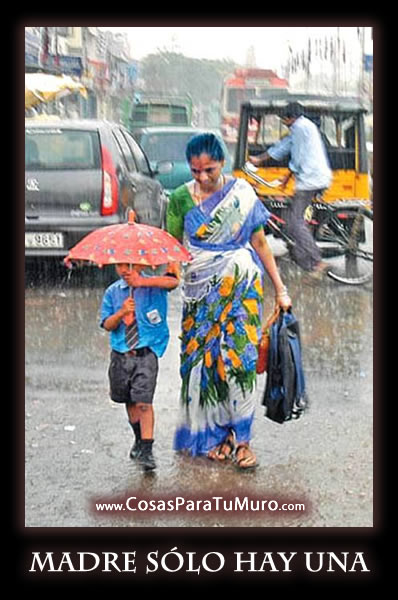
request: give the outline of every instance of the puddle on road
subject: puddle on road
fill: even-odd
[[[328,526],[328,519],[339,510],[338,495],[351,481],[350,473],[338,468],[330,482],[328,468],[336,458],[346,466],[349,454],[363,448],[364,426],[355,434],[358,423],[371,423],[372,343],[372,290],[338,285],[332,282],[316,287],[302,286],[296,270],[286,267],[284,277],[294,303],[293,308],[300,322],[305,367],[309,388],[316,394],[314,408],[303,423],[280,429],[264,420],[261,407],[255,425],[254,448],[261,464],[255,472],[241,473],[231,464],[223,465],[214,464],[204,458],[194,459],[172,451],[174,429],[178,413],[179,375],[179,335],[181,315],[181,298],[178,290],[170,294],[169,324],[171,336],[169,346],[161,362],[155,402],[156,434],[155,454],[159,467],[152,476],[145,475],[127,458],[131,433],[123,419],[123,408],[111,404],[108,397],[106,375],[109,357],[108,335],[98,325],[103,287],[28,287],[25,291],[26,408],[28,413],[26,438],[29,449],[28,473],[35,482],[37,473],[41,473],[40,499],[36,487],[27,486],[27,517],[34,526],[63,526],[170,527],[174,526],[235,527],[279,527]],[[159,513],[139,518],[129,512],[125,515],[95,515],[87,509],[92,497],[126,498],[128,494],[157,497],[180,493],[184,496],[234,495],[312,503],[311,511],[306,513],[240,514],[233,515],[202,512],[197,516],[187,512],[167,517]],[[76,512],[69,517],[63,510],[61,501],[53,507],[54,517],[46,510],[51,498],[62,498],[65,485],[60,468],[63,459],[71,472],[67,486]],[[359,494],[369,498],[368,486],[363,484],[357,495],[345,496],[341,510],[353,515],[359,506]],[[272,310],[273,294],[268,284],[267,309]],[[62,431],[65,424],[77,425],[75,432]],[[367,513],[358,526],[369,525]],[[56,413],[58,430],[53,432],[52,424]],[[51,457],[52,451],[57,453],[56,470]],[[336,517],[337,526],[345,524]],[[61,436],[75,436],[72,441]]]

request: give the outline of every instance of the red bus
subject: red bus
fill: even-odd
[[[223,85],[221,105],[221,129],[223,137],[228,146],[232,149],[237,141],[239,122],[240,106],[243,102],[255,99],[263,99],[269,96],[275,89],[279,93],[284,90],[288,91],[288,81],[278,77],[274,71],[268,69],[250,68],[238,68],[230,75],[225,78]]]

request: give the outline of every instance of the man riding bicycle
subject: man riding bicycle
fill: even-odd
[[[250,161],[257,167],[270,158],[279,161],[290,154],[289,167],[290,171],[281,184],[285,188],[291,176],[295,175],[295,193],[287,213],[287,234],[295,241],[295,246],[291,248],[291,254],[294,261],[303,269],[316,279],[320,278],[328,265],[321,260],[321,254],[307,225],[304,218],[305,211],[315,195],[323,191],[330,186],[332,179],[332,172],[330,168],[325,148],[318,128],[312,121],[304,116],[304,108],[297,102],[293,102],[287,105],[281,120],[290,130],[289,134],[272,146],[265,152],[256,156],[250,156]]]

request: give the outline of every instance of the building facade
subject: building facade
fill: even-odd
[[[25,71],[69,75],[81,82],[87,90],[87,100],[79,94],[71,94],[48,105],[40,105],[35,111],[59,115],[63,117],[102,118],[124,123],[126,113],[133,97],[137,70],[135,62],[131,60],[127,36],[100,30],[96,27],[25,27]]]

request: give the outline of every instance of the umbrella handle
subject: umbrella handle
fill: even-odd
[[[133,294],[134,288],[131,286],[129,286],[129,294],[130,298],[133,298]],[[132,265],[133,264],[129,263],[129,270],[132,271]]]

